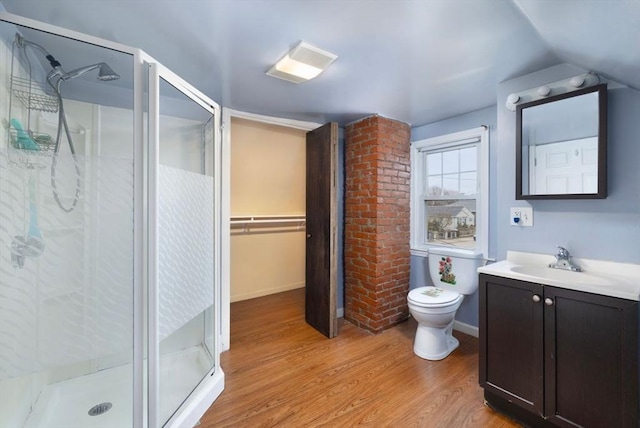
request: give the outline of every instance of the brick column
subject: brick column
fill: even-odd
[[[406,299],[409,290],[410,238],[410,128],[407,124],[378,116],[372,116],[346,126],[345,175],[346,182],[345,197],[345,319],[364,329],[378,333],[406,319],[409,315]]]

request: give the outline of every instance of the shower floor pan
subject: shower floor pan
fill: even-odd
[[[54,427],[77,428],[120,428],[132,425],[133,392],[132,387],[132,365],[128,364],[48,385],[42,391],[23,428],[50,428]],[[176,409],[192,391],[195,386],[211,368],[209,355],[201,345],[163,356],[160,365],[161,369],[160,380],[161,395],[160,414],[161,420],[166,421]]]

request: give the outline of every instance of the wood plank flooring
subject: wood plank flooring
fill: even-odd
[[[347,322],[341,324],[337,338],[327,339],[304,322],[304,288],[277,294],[231,304],[231,350],[221,355],[221,364],[226,376],[226,389],[203,417],[199,428],[228,427],[347,427],[360,426],[383,427],[518,427],[516,423],[484,406],[481,389],[478,385],[478,339],[454,331],[461,346],[443,361],[430,362],[414,355],[412,349],[416,323],[412,319],[378,335],[371,334]]]

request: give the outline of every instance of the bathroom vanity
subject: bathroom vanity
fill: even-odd
[[[593,427],[638,427],[639,410],[638,335],[640,288],[640,265],[583,260],[575,262],[583,267],[584,272],[573,272],[547,268],[554,256],[509,252],[506,261],[479,268],[480,332],[480,385],[485,389],[485,400],[488,405],[530,426]]]

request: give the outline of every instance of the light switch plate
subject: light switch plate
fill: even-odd
[[[529,227],[533,226],[533,211],[532,207],[511,207],[510,212],[510,225],[514,226],[518,226]]]

